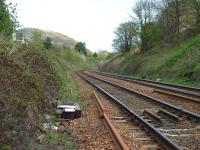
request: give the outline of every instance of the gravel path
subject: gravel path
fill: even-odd
[[[81,111],[83,111],[82,116],[80,119],[75,120],[70,123],[70,127],[72,130],[72,136],[74,137],[75,141],[74,140],[75,145],[75,149],[82,150],[115,150],[115,148],[112,141],[110,136],[101,119],[98,111],[96,105],[95,100],[92,94],[92,88],[85,81],[75,74],[74,73],[73,78],[76,82],[77,82],[81,99],[86,103],[86,107]]]

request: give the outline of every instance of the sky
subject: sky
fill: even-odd
[[[119,24],[130,19],[129,15],[132,13],[132,9],[135,3],[135,0],[7,0],[8,2],[10,1],[17,3],[17,7],[18,19],[22,27],[29,27],[38,28],[51,31],[55,31],[73,38],[78,41],[85,42],[88,49],[93,51],[105,50],[112,51],[112,41],[114,37],[114,31]]]

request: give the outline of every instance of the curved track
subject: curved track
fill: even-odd
[[[200,103],[200,88],[193,87],[189,86],[180,85],[176,84],[172,84],[168,83],[155,81],[151,80],[136,78],[128,76],[125,76],[113,74],[102,72],[97,72],[99,71],[95,72],[94,73],[106,76],[109,76],[115,78],[124,80],[135,83],[152,87],[159,89],[170,91],[170,92],[182,94],[182,95],[191,97],[195,100],[199,101]]]

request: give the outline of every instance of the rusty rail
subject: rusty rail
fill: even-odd
[[[115,144],[115,146],[118,148],[116,149],[123,150],[129,150],[128,146],[126,145],[121,136],[115,128],[108,117],[104,111],[104,110],[103,106],[96,93],[95,92],[93,93],[97,103],[97,107],[100,114],[101,119],[102,118],[105,125],[106,126],[107,126],[111,134],[112,139]]]

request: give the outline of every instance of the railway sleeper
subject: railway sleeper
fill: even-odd
[[[164,133],[177,134],[183,133],[186,134],[191,134],[189,133],[194,134],[192,133],[196,132],[200,133],[200,129],[196,128],[192,128],[186,129],[188,128],[182,129],[162,129],[160,128],[159,130]]]
[[[180,121],[178,116],[171,113],[165,110],[161,109],[158,111],[158,114],[164,115],[165,116],[171,120],[176,121],[176,122]]]
[[[155,140],[150,136],[149,138],[149,135],[146,133],[141,133],[143,132],[135,134],[134,135],[134,141],[136,141],[140,143],[140,144],[144,146],[145,145],[157,145],[158,146],[156,142],[155,144]]]
[[[159,124],[159,125],[163,123],[162,122],[161,117],[160,117],[157,115],[147,110],[144,110],[143,114],[149,118],[153,120],[152,121]]]
[[[140,150],[156,150],[160,149],[158,145],[150,144],[146,145],[143,145]]]

